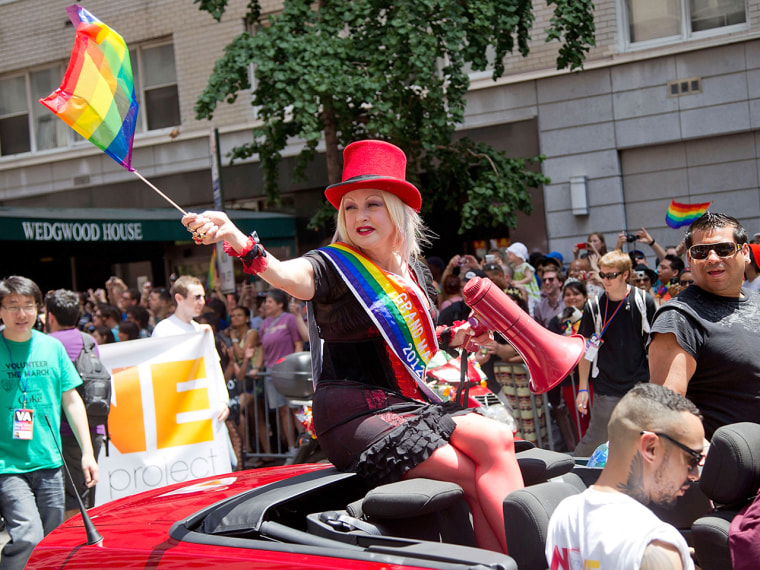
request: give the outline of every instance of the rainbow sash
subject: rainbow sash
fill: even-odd
[[[343,243],[337,242],[319,250],[329,259],[379,330],[393,352],[412,374],[421,390],[426,396],[436,402],[441,401],[424,382],[426,365],[438,349],[433,321],[423,301],[424,294],[417,285],[396,274],[383,270],[355,249]]]

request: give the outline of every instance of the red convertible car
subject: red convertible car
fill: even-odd
[[[60,568],[217,568],[233,569],[316,568],[386,569],[437,568],[456,570],[483,568],[505,570],[518,568],[513,557],[476,548],[469,513],[458,485],[422,479],[403,481],[369,490],[356,474],[340,472],[327,463],[251,470],[164,487],[108,503],[89,511],[93,524],[104,540],[98,544],[89,545],[81,516],[70,519],[44,539],[36,548],[27,566],[30,570]],[[585,487],[578,476],[569,472],[575,467],[569,456],[535,448],[517,454],[527,484],[565,473],[578,481],[568,487],[576,493]],[[521,533],[530,531],[519,524]],[[544,557],[538,544],[537,555]]]
[[[81,515],[70,519],[39,544],[28,563],[27,569],[77,568],[163,568],[288,569],[343,568],[377,570],[384,568],[517,568],[509,557],[463,545],[449,545],[382,535],[378,525],[367,524],[364,530],[351,528],[351,518],[344,509],[348,504],[365,496],[368,491],[355,475],[338,471],[328,465],[320,464],[255,470],[165,487],[109,503],[89,511],[93,522],[103,539],[99,545],[88,545]]]

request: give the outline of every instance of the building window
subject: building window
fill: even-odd
[[[71,140],[67,133],[68,127],[38,101],[57,89],[64,72],[63,66],[61,64],[10,77],[0,78],[0,155],[4,156],[26,152],[66,146]]]
[[[28,122],[29,118],[25,75],[0,80],[0,155],[7,155],[30,151],[31,147]]]
[[[680,41],[691,38],[732,32],[746,28],[747,18],[745,0],[623,0],[625,7],[624,14],[628,43],[643,47]]]
[[[67,147],[84,139],[40,103],[39,99],[46,97],[59,87],[67,64],[59,63],[55,65],[0,78],[0,156]],[[136,131],[141,132],[180,125],[179,99],[173,45],[169,43],[153,44],[138,47],[130,51],[134,82],[139,108]]]
[[[136,93],[140,105],[137,127],[138,132],[176,126],[180,124],[179,99],[173,45],[167,44],[141,46],[130,51]]]

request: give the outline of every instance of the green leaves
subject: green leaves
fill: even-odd
[[[259,0],[249,0],[247,22],[256,23],[255,33],[239,35],[224,51],[195,107],[198,118],[211,118],[220,101],[234,101],[239,93],[255,87],[251,101],[263,125],[253,131],[253,141],[231,151],[232,160],[258,155],[264,173],[265,189],[271,201],[276,202],[279,192],[277,175],[282,149],[296,142],[302,145],[294,175],[303,175],[315,156],[318,142],[326,140],[330,183],[338,182],[340,149],[355,140],[371,137],[388,140],[404,148],[408,158],[408,179],[420,184],[426,209],[441,208],[463,214],[459,231],[515,225],[515,211],[531,211],[528,189],[547,180],[528,168],[532,165],[468,140],[452,141],[457,125],[463,124],[470,70],[493,69],[494,79],[504,74],[504,58],[515,49],[527,56],[529,33],[534,18],[531,0],[419,0],[400,2],[394,0],[314,1],[285,0],[282,12],[261,23]],[[556,5],[551,38],[566,40],[559,57],[573,68],[579,66],[593,41],[592,3],[588,0],[549,0]],[[228,0],[193,0],[217,19],[222,17]]]
[[[559,50],[557,61],[558,70],[566,68],[572,70],[582,68],[584,59],[590,48],[595,45],[595,27],[593,19],[594,6],[592,0],[547,0],[547,4],[555,4],[554,15],[551,19],[551,27],[547,29],[547,42],[554,40],[564,41]]]
[[[426,155],[424,162],[428,165],[425,188],[436,188],[423,196],[423,212],[448,211],[461,211],[459,234],[474,230],[482,230],[489,236],[492,230],[516,226],[516,211],[532,212],[529,189],[550,182],[537,168],[543,157],[528,160],[510,158],[502,151],[498,151],[483,143],[476,143],[467,138],[462,138],[446,146],[435,149]]]

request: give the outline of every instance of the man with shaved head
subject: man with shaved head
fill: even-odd
[[[673,526],[660,520],[646,505],[673,506],[677,500],[699,476],[698,467],[704,456],[704,430],[699,412],[692,402],[670,389],[655,384],[639,384],[630,390],[615,407],[608,424],[609,444],[608,460],[596,484],[580,494],[569,497],[560,503],[550,520],[545,553],[551,569],[600,568],[623,568],[694,569],[684,537]]]

